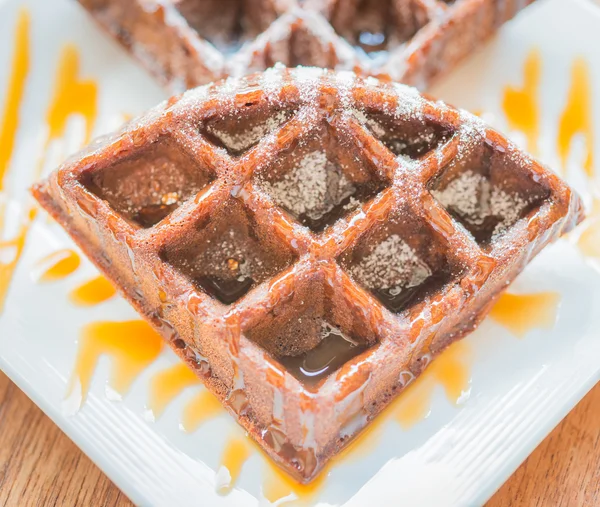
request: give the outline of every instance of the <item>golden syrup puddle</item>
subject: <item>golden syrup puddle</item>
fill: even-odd
[[[72,290],[69,294],[69,300],[75,305],[84,307],[97,305],[112,298],[116,295],[116,289],[104,276],[100,275],[92,279],[83,283]]]
[[[578,246],[582,253],[587,257],[598,259],[600,259],[600,199],[597,198],[593,200],[592,209],[582,232],[578,240]]]
[[[517,88],[509,85],[504,88],[502,106],[510,129],[520,131],[526,136],[527,142],[527,150],[534,155],[538,153],[538,148],[537,144],[539,133],[539,116],[538,93],[540,81],[541,69],[541,56],[538,50],[534,49],[529,54],[524,64],[523,79],[523,84],[521,88]]]
[[[571,83],[566,104],[560,119],[557,139],[558,151],[564,169],[566,169],[572,142],[575,136],[579,134],[583,136],[586,153],[583,167],[588,177],[593,177],[594,171],[594,145],[592,119],[592,89],[590,77],[590,72],[586,63],[583,59],[579,58],[573,62],[571,73]]]
[[[529,331],[535,328],[548,329],[552,329],[555,323],[558,309],[561,299],[560,293],[552,292],[541,292],[529,294],[514,294],[506,293],[502,294],[490,312],[490,317],[504,327],[508,329],[511,333],[520,338],[524,337]]]
[[[94,322],[85,326],[81,331],[76,362],[67,389],[67,398],[74,394],[74,390],[79,386],[81,403],[86,399],[94,371],[101,356],[109,356],[112,362],[112,369],[109,384],[111,388],[121,395],[125,394],[139,374],[157,359],[163,347],[163,339],[146,321],[134,320],[119,322]]]
[[[62,249],[52,253],[41,259],[37,262],[34,268],[33,275],[39,282],[52,282],[61,280],[73,273],[79,268],[81,261],[79,254],[73,250],[69,249]]]
[[[14,40],[12,64],[2,120],[0,127],[0,192],[3,191],[14,149],[19,120],[19,114],[24,95],[25,87],[30,65],[30,13],[25,9],[21,9],[18,16]],[[27,229],[21,226],[16,236],[10,240],[3,240],[5,204],[0,202],[0,313],[2,312],[7,292],[15,269],[22,252],[24,246]]]

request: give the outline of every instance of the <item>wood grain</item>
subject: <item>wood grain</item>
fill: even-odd
[[[553,506],[570,507],[593,507],[600,506],[600,385],[599,383],[553,431],[500,489],[489,502],[487,507],[512,507],[516,506],[539,507]]]
[[[131,507],[131,503],[80,450],[5,376],[0,372],[0,506],[58,505],[105,506]],[[600,506],[600,385],[597,385],[535,451],[488,503],[487,507],[543,506],[586,507]]]
[[[0,373],[0,506],[8,507],[17,506],[131,506],[132,504],[80,450],[4,374]]]

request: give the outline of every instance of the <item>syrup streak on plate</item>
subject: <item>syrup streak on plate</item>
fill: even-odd
[[[525,62],[524,67],[523,84],[521,88],[516,88],[507,84],[504,90],[503,99],[503,107],[509,128],[523,132],[527,140],[527,150],[534,155],[538,155],[538,148],[537,144],[539,133],[539,115],[538,94],[541,70],[541,56],[539,50],[535,49],[530,52]]]
[[[0,125],[0,192],[4,191],[4,186],[13,152],[19,121],[19,113],[30,65],[30,16],[28,10],[22,9],[19,13],[15,34],[12,65],[2,121]],[[5,200],[0,200],[0,312],[1,314],[12,276],[24,247],[27,227],[21,226],[16,236],[10,240],[5,240],[3,236],[4,226]],[[28,218],[33,219],[30,212]]]
[[[563,168],[566,169],[569,154],[573,138],[578,134],[583,135],[586,148],[586,157],[583,167],[589,179],[594,176],[593,129],[592,121],[591,84],[588,66],[583,59],[577,58],[573,63],[571,74],[571,84],[566,104],[560,119],[557,142],[560,157],[562,161]]]
[[[79,114],[84,117],[86,124],[85,144],[89,143],[97,115],[97,102],[98,88],[95,81],[88,79],[82,80],[78,79],[79,71],[79,54],[77,48],[72,44],[68,44],[63,48],[59,64],[56,85],[56,92],[47,113],[47,122],[49,129],[48,144],[53,140],[58,139],[64,135],[68,118],[74,114]]]
[[[39,260],[36,264],[32,272],[34,279],[41,282],[51,282],[61,280],[67,277],[76,271],[80,265],[81,261],[79,254],[71,249],[61,249],[50,254]]]
[[[31,207],[28,212],[24,221],[19,227],[18,232],[12,239],[0,241],[0,314],[2,313],[6,296],[11,282],[14,271],[15,271],[25,246],[26,239],[30,224],[35,218],[37,212],[35,207]],[[3,205],[0,203],[0,215],[3,215]]]
[[[224,450],[221,460],[221,467],[217,473],[216,488],[220,493],[228,493],[237,480],[241,472],[243,466],[252,453],[253,449],[248,438],[244,437],[230,437]]]
[[[432,362],[426,369],[399,397],[394,407],[395,418],[403,429],[408,429],[429,415],[431,408],[431,401],[434,390],[437,385],[442,386],[449,401],[458,406],[469,396],[470,390],[471,350],[465,341],[459,341],[452,344],[436,358]]]
[[[573,63],[571,71],[571,80],[566,102],[560,118],[558,127],[557,144],[558,154],[561,160],[563,171],[566,171],[572,142],[577,135],[582,135],[586,151],[586,157],[582,167],[589,178],[594,177],[594,156],[592,106],[592,88],[589,69],[587,64],[582,58],[576,58]],[[538,148],[537,143],[540,130],[540,119],[538,99],[541,70],[541,57],[538,50],[534,49],[529,54],[525,62],[523,72],[523,84],[520,89],[509,85],[504,88],[502,106],[510,129],[521,131],[526,137],[528,151],[538,156]]]
[[[45,158],[51,143],[57,140],[64,134],[68,118],[74,114],[81,114],[86,120],[86,143],[90,140],[97,113],[97,84],[92,80],[78,80],[79,64],[79,57],[76,47],[67,44],[61,53],[56,80],[55,91],[47,112],[48,134],[43,155],[34,174],[34,181],[39,178],[44,167]],[[29,69],[30,49],[30,16],[28,10],[22,9],[18,16],[15,38],[15,50],[13,60],[13,68],[9,85],[4,117],[0,132],[0,191],[2,190],[12,154],[18,123],[18,115],[24,92],[25,84]],[[0,241],[0,313],[13,275],[23,251],[30,226],[37,216],[37,207],[32,204],[24,214],[24,219],[15,237],[10,240]],[[4,207],[0,204],[0,239],[4,225]]]
[[[180,362],[154,375],[151,380],[150,385],[150,394],[148,407],[152,412],[154,418],[158,418],[162,414],[169,403],[187,388],[202,384],[197,375],[184,363]]]
[[[327,475],[327,470],[322,471],[317,478],[308,484],[303,484],[298,482],[272,462],[271,458],[265,457],[265,462],[267,465],[267,473],[263,483],[262,492],[263,496],[270,502],[274,503],[292,495],[304,502],[308,501],[316,495],[321,489],[325,482]]]
[[[30,14],[26,9],[20,9],[15,34],[12,70],[4,106],[4,114],[0,128],[0,191],[4,190],[4,179],[7,173],[14,148],[19,121],[20,106],[23,99],[26,82],[30,66]]]
[[[78,286],[71,291],[69,295],[69,298],[72,303],[78,306],[94,306],[110,299],[116,295],[116,288],[103,276],[98,274],[98,276]]]
[[[552,329],[555,323],[558,309],[561,299],[561,295],[555,292],[541,292],[529,294],[519,294],[503,293],[498,300],[490,312],[490,316],[500,324],[508,329],[511,333],[520,338],[524,337],[532,328]]]
[[[87,325],[81,330],[76,363],[68,384],[66,398],[72,411],[76,411],[85,400],[88,393],[94,371],[101,355],[109,355],[112,360],[112,369],[109,386],[121,396],[127,392],[133,382],[142,371],[157,359],[163,347],[163,339],[151,326],[144,321],[138,320],[118,322],[94,322]]]
[[[595,159],[593,142],[594,130],[592,115],[592,86],[589,68],[586,62],[580,58],[576,58],[572,63],[570,84],[564,108],[559,119],[557,139],[557,147],[563,170],[566,170],[573,140],[576,136],[581,135],[585,145],[586,157],[583,163],[584,172],[589,179],[593,181]],[[536,147],[539,134],[538,90],[541,62],[538,50],[533,49],[526,60],[524,67],[524,84],[521,90],[506,86],[503,98],[503,109],[510,128],[521,131],[527,136],[529,149]],[[582,227],[583,231],[578,240],[578,246],[585,257],[600,258],[600,200],[596,197],[593,202],[591,213]]]
[[[198,429],[202,423],[211,418],[226,412],[221,403],[210,391],[203,389],[192,398],[184,408],[182,416],[181,428],[185,431],[191,433]]]

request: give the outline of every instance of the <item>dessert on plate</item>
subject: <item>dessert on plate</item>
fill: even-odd
[[[73,157],[32,190],[39,201],[139,312],[159,330],[177,354],[191,366],[246,430],[280,466],[300,481],[307,482],[421,372],[440,351],[477,327],[501,292],[543,247],[575,226],[582,217],[582,203],[563,181],[475,116],[421,96],[413,87],[316,68],[276,68],[199,87],[166,101]]]
[[[434,78],[450,69],[460,60],[477,49],[502,25],[534,0],[78,0],[97,21],[165,85],[176,92],[228,76],[239,76],[269,68],[279,61],[290,68],[298,65],[350,70],[365,75],[375,75],[417,86],[424,90]]]

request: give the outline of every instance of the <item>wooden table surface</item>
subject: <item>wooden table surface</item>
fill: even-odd
[[[78,506],[132,506],[129,501],[106,477],[7,377],[0,373],[0,505],[5,507],[37,505]],[[589,507],[600,506],[600,384],[598,384],[535,451],[488,503],[488,507],[546,506]]]

